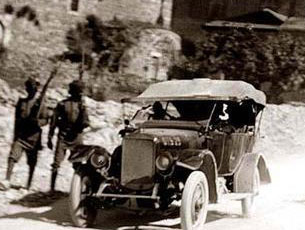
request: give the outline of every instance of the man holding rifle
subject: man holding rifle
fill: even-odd
[[[89,121],[86,107],[85,106],[82,101],[82,96],[84,85],[80,80],[76,80],[69,84],[69,91],[70,97],[58,103],[53,116],[50,126],[48,138],[48,147],[53,150],[53,145],[52,140],[56,128],[59,128],[57,142],[54,159],[52,166],[51,187],[51,192],[55,191],[55,184],[59,167],[61,163],[65,157],[66,150],[74,151],[75,147],[82,144],[82,136],[83,130],[89,126]]]
[[[30,188],[34,172],[37,161],[38,152],[42,149],[41,140],[42,131],[41,127],[47,124],[48,118],[47,110],[45,108],[42,100],[38,106],[37,103],[38,100],[36,96],[39,86],[39,82],[32,78],[29,78],[25,83],[25,87],[27,94],[28,94],[26,98],[20,98],[17,103],[15,112],[15,116],[14,139],[9,156],[7,169],[6,176],[6,180],[0,183],[0,190],[6,190],[10,188],[10,182],[13,171],[14,165],[18,162],[21,157],[23,152],[25,152],[27,157],[27,163],[29,167],[29,175],[26,188],[29,189]],[[39,112],[34,115],[34,110],[39,110]]]

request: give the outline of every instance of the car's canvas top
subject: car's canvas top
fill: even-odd
[[[166,81],[154,84],[148,87],[143,93],[138,96],[134,98],[125,99],[122,101],[140,101],[163,101],[186,100],[222,100],[226,101],[230,100],[236,101],[248,99],[253,99],[257,103],[262,105],[266,105],[266,98],[265,94],[261,91],[256,89],[250,84],[243,81],[220,80],[202,79],[196,79],[192,80],[176,80]]]

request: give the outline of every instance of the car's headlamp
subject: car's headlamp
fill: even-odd
[[[91,157],[90,161],[93,167],[94,166],[96,168],[100,168],[108,166],[109,162],[109,158],[107,154],[99,153],[94,153]]]
[[[165,171],[170,168],[173,162],[173,158],[172,155],[168,152],[164,153],[163,153],[159,155],[156,159],[156,165],[157,169],[161,171]]]

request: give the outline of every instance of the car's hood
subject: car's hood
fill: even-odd
[[[150,120],[152,121],[147,121],[143,123],[142,123],[137,127],[146,129],[149,128],[153,128],[168,129],[172,129],[189,130],[198,131],[207,125],[207,121],[206,120],[202,121],[188,121],[170,120]]]
[[[187,137],[191,137],[198,136],[198,131],[191,130],[173,129],[155,128],[142,128],[140,131],[140,133],[147,134],[156,137],[173,136]]]
[[[169,147],[190,148],[196,148],[197,145],[201,138],[204,138],[204,136],[200,136],[198,131],[192,130],[173,129],[155,128],[142,128],[137,132],[129,135],[129,138],[150,139],[157,143],[161,143],[164,147]]]

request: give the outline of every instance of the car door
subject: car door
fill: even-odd
[[[219,175],[225,175],[232,174],[236,168],[239,164],[244,154],[252,150],[253,145],[254,141],[254,137],[253,133],[229,133],[222,132],[217,131],[210,133],[211,139],[208,144],[208,148],[212,151],[216,159],[218,171]]]

